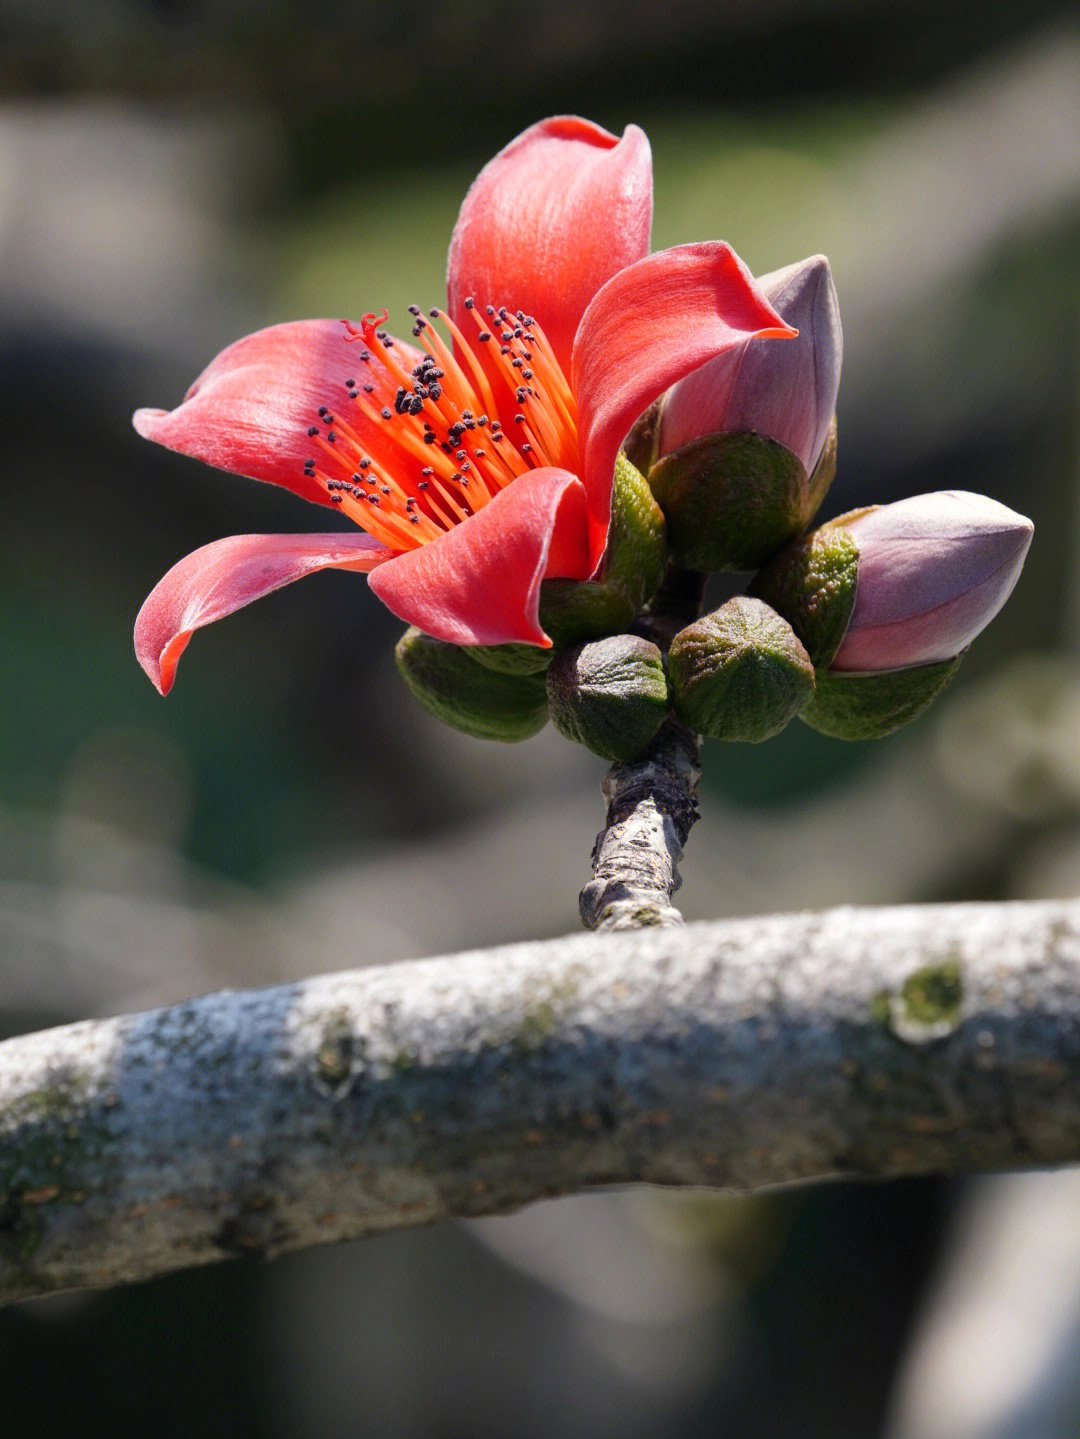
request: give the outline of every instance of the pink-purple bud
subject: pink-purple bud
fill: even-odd
[[[837,522],[853,536],[858,549],[857,587],[850,622],[830,667],[833,671],[882,671],[949,660],[966,648],[1003,606],[1019,576],[1034,531],[1031,521],[987,497],[963,491],[946,491],[919,496],[858,513],[851,519]]]
[[[808,474],[812,474],[822,453],[836,406],[843,346],[837,298],[827,258],[814,256],[761,277],[758,283],[778,313],[799,331],[798,338],[782,340],[752,339],[728,351],[672,387],[663,403],[658,453],[661,457],[702,436],[726,433],[753,432],[777,441],[798,456]]]

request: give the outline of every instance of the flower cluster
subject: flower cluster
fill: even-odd
[[[355,532],[232,536],[201,548],[174,565],[146,599],[135,625],[138,660],[164,695],[194,630],[321,568],[361,570],[380,599],[409,625],[397,662],[415,695],[447,721],[491,738],[523,738],[553,714],[563,732],[617,758],[643,747],[670,710],[719,737],[762,739],[796,713],[837,734],[852,730],[822,699],[823,676],[924,670],[950,663],[1006,599],[1031,538],[1029,522],[982,498],[949,493],[862,512],[805,535],[835,472],[835,411],[843,343],[829,262],[818,256],[756,280],[727,243],[707,241],[649,254],[652,190],[649,141],[634,125],[619,138],[580,118],[548,119],[523,133],[486,165],[466,195],[450,244],[446,308],[413,312],[409,340],[389,334],[383,314],[279,325],[237,341],[213,360],[174,411],[138,410],[133,422],[141,435],[221,468],[278,484],[349,517]],[[643,640],[610,642],[629,629],[670,568],[760,570],[751,592],[659,651]],[[753,712],[763,677],[784,698]],[[887,728],[862,717],[860,734]]]

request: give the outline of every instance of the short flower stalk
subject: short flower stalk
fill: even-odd
[[[756,279],[727,243],[711,239],[649,254],[652,193],[649,142],[633,125],[619,138],[584,120],[560,116],[528,129],[486,165],[466,196],[450,243],[446,307],[412,309],[408,340],[390,332],[386,312],[273,326],[229,345],[206,369],[174,410],[138,410],[134,425],[143,436],[224,469],[280,485],[348,521],[353,528],[292,535],[243,535],[217,541],[180,560],[148,595],[135,624],[136,656],[163,695],[194,632],[268,593],[325,568],[363,572],[373,593],[409,626],[395,654],[407,688],[437,718],[479,738],[521,742],[553,719],[561,735],[616,763],[605,782],[610,814],[594,850],[595,878],[581,895],[582,920],[591,927],[676,923],[677,861],[695,815],[700,738],[761,743],[797,717],[839,739],[875,738],[915,718],[950,679],[967,647],[1003,605],[1018,577],[1031,539],[1031,523],[990,499],[954,491],[857,511],[810,530],[837,468],[836,409],[844,344],[830,263],[818,255]],[[752,572],[746,593],[702,616],[704,576],[719,571]]]

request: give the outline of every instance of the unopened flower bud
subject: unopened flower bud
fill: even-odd
[[[413,696],[431,713],[449,725],[475,737],[511,742],[527,739],[544,727],[548,717],[544,674],[520,674],[500,672],[480,663],[469,648],[441,642],[410,626],[394,649],[397,666]]]
[[[1014,586],[1030,544],[1032,523],[994,500],[967,492],[947,491],[856,511],[832,521],[773,559],[756,578],[752,591],[785,615],[806,646],[818,670],[816,695],[801,717],[812,726],[840,738],[859,739],[885,735],[914,719],[949,682],[965,649],[1001,608]]]
[[[779,733],[809,702],[814,692],[814,670],[810,658],[789,624],[761,600],[740,595],[683,629],[673,638],[667,660],[676,714],[686,725],[707,737],[757,743]]]
[[[842,336],[835,290],[827,259],[819,255],[761,278],[760,284],[776,310],[800,332],[795,339],[749,340],[718,357],[673,387],[664,399],[654,443],[655,459],[648,478],[668,520],[672,550],[683,563],[699,569],[754,568],[806,526],[821,502],[835,472],[835,410],[842,356]]]
[[[558,654],[547,671],[547,691],[552,721],[561,734],[605,758],[615,761],[628,760],[641,752],[655,736],[670,711],[670,694],[660,649],[642,637],[624,634],[598,640]]]
[[[855,603],[844,637],[830,664],[834,671],[876,671],[945,661],[961,653],[1001,609],[1018,579],[1034,530],[1029,520],[988,497],[961,491],[947,491],[914,497],[837,520],[854,539],[859,555]]]

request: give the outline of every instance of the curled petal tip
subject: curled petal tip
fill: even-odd
[[[199,548],[174,565],[158,583],[141,606],[134,626],[134,645],[138,661],[160,694],[167,695],[172,687],[178,663],[195,630],[229,614],[278,588],[324,568],[369,571],[390,557],[390,553],[366,534],[332,534],[302,535],[245,535],[226,538]]]
[[[766,299],[783,318],[785,328],[764,330],[675,385],[666,398],[661,424],[660,455],[664,455],[706,435],[751,432],[773,439],[797,455],[807,473],[812,473],[822,453],[836,407],[842,355],[842,337],[837,300],[828,260],[819,254],[763,276],[756,282]],[[760,342],[767,338],[785,337],[794,342],[780,347]]]
[[[791,328],[771,305],[742,261],[725,241],[680,246],[656,253],[624,269],[601,287],[584,314],[574,342],[572,384],[578,403],[585,483],[590,495],[594,535],[604,536],[609,518],[611,481],[616,454],[636,418],[669,387],[752,336],[788,336]]]
[[[155,438],[155,432],[157,428],[157,422],[165,418],[168,412],[159,408],[144,408],[135,411],[132,416],[132,423],[135,430],[141,437],[152,440]]]

